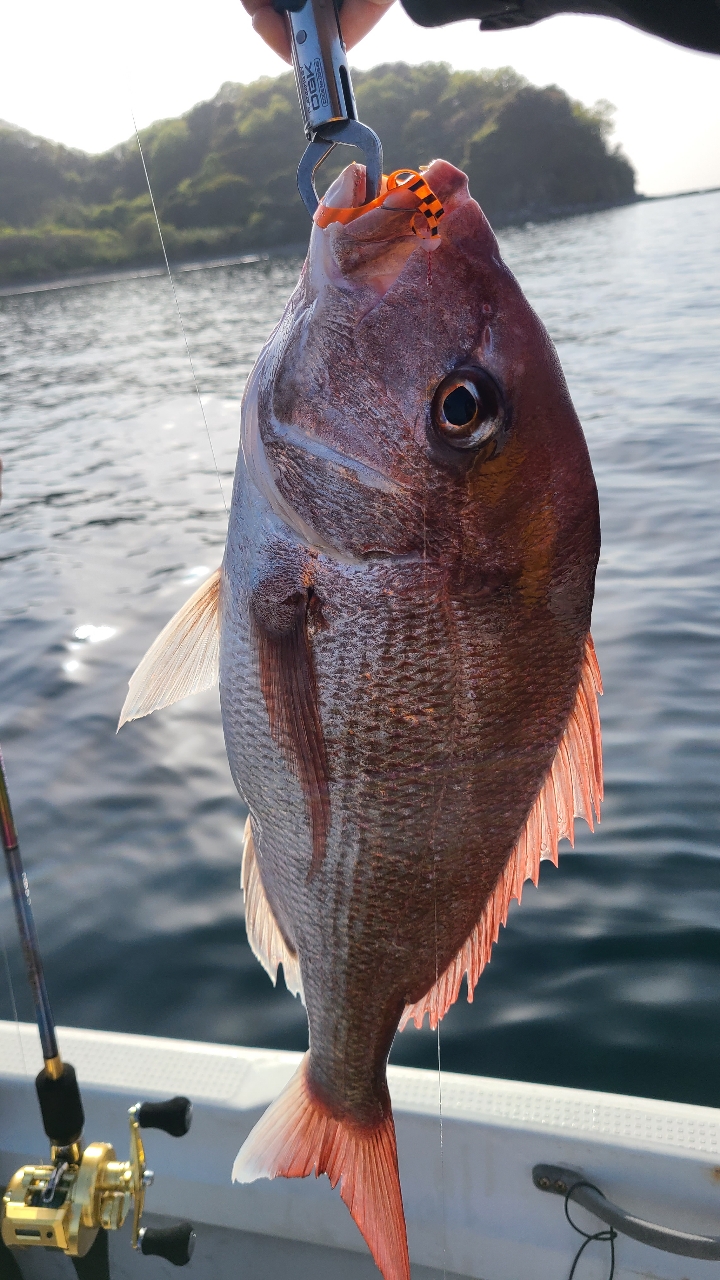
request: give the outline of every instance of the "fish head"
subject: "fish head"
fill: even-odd
[[[411,191],[399,186],[382,203],[351,221],[313,227],[308,256],[297,288],[252,377],[246,399],[245,451],[256,479],[279,514],[314,548],[349,559],[423,556],[464,565],[464,573],[496,565],[501,573],[519,572],[527,557],[547,560],[558,548],[558,538],[583,524],[587,556],[597,558],[596,492],[583,436],[550,338],[501,257],[497,240],[460,170],[439,159],[422,176],[444,206],[438,235],[432,235]],[[360,207],[364,199],[364,168],[350,164],[327,192],[325,205],[342,208]]]

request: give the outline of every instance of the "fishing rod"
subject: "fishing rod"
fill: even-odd
[[[380,139],[372,129],[359,121],[339,18],[339,4],[334,0],[272,0],[275,11],[286,16],[297,89],[308,145],[298,166],[297,179],[299,192],[309,214],[313,216],[319,204],[314,177],[319,166],[338,144],[357,146],[364,154],[366,170],[366,204],[379,196],[382,182],[383,154]]]
[[[153,1173],[147,1168],[141,1130],[155,1127],[177,1138],[189,1132],[193,1105],[183,1096],[160,1102],[139,1102],[129,1108],[129,1160],[118,1161],[112,1144],[96,1141],[86,1144],[83,1138],[85,1117],[79,1085],[73,1065],[62,1060],[46,986],[28,884],[11,807],[3,759],[0,750],[0,830],[19,937],[33,999],[44,1063],[35,1083],[44,1129],[50,1143],[50,1163],[23,1166],[13,1175],[4,1193],[1,1232],[3,1242],[10,1247],[38,1247],[60,1250],[74,1260],[85,1258],[91,1249],[100,1256],[96,1274],[107,1276],[107,1232],[119,1229],[133,1210],[131,1246],[147,1255],[157,1255],[178,1266],[186,1265],[192,1254],[196,1235],[191,1224],[185,1221],[168,1228],[146,1228],[141,1225],[146,1189],[153,1184]]]

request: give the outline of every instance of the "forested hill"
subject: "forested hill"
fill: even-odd
[[[489,72],[456,72],[444,64],[407,65],[399,63],[353,74],[360,117],[378,132],[384,144],[386,173],[403,166],[417,167],[440,155],[468,172],[471,190],[495,226],[632,201],[635,197],[634,172],[627,158],[608,146],[612,109],[605,102],[588,109],[556,87],[533,87],[510,68]],[[201,103],[180,118],[157,122],[140,133],[170,255],[176,259],[265,249],[306,240],[309,221],[297,194],[295,172],[304,144],[293,77],[291,73],[245,85],[225,83],[212,101]],[[45,277],[65,272],[158,260],[158,236],[135,138],[101,155],[90,155],[38,138],[14,126],[0,123],[0,281]],[[354,153],[339,147],[344,164]]]

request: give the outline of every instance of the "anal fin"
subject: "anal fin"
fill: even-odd
[[[521,899],[524,882],[529,878],[537,885],[541,860],[551,860],[557,867],[559,839],[566,838],[574,844],[574,817],[584,817],[593,831],[593,812],[599,822],[603,788],[601,736],[597,698],[602,692],[601,678],[592,638],[588,635],[576,700],[550,769],[529,814],[524,828],[473,931],[438,980],[421,1000],[405,1007],[399,1029],[403,1030],[411,1020],[420,1029],[427,1012],[433,1030],[459,995],[463,979],[467,977],[468,1002],[472,1002],[474,989],[507,917],[511,900]]]
[[[129,689],[120,716],[118,729],[126,722],[145,716],[158,709],[164,708],[188,696],[217,684],[219,668],[219,614],[220,568],[195,592],[163,629],[140,662],[129,682]]]
[[[292,994],[304,999],[299,961],[297,955],[290,950],[283,936],[268,902],[260,875],[249,816],[245,825],[242,870],[242,884],[245,906],[246,931],[251,949],[275,985],[278,967],[282,964],[286,987]]]

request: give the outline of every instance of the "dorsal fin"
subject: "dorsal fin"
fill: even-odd
[[[163,629],[140,662],[129,682],[129,690],[120,715],[118,729],[125,723],[172,704],[192,694],[213,686],[218,682],[219,654],[219,606],[220,572],[219,568],[190,598]]]
[[[245,825],[242,870],[242,886],[244,895],[246,931],[251,949],[275,985],[278,967],[282,963],[286,987],[294,994],[304,1000],[299,960],[287,945],[268,902],[260,876],[249,815]]]
[[[567,838],[574,844],[574,816],[584,817],[593,830],[593,810],[598,820],[603,793],[601,737],[597,697],[603,689],[592,637],[588,635],[576,700],[554,760],[517,843],[475,928],[438,980],[421,1000],[405,1007],[400,1024],[402,1031],[411,1019],[419,1029],[427,1012],[433,1030],[458,997],[463,979],[467,975],[468,1002],[472,1002],[475,987],[499,934],[500,926],[505,924],[512,898],[520,901],[524,882],[529,878],[537,885],[541,860],[551,860],[557,867],[559,839]]]

